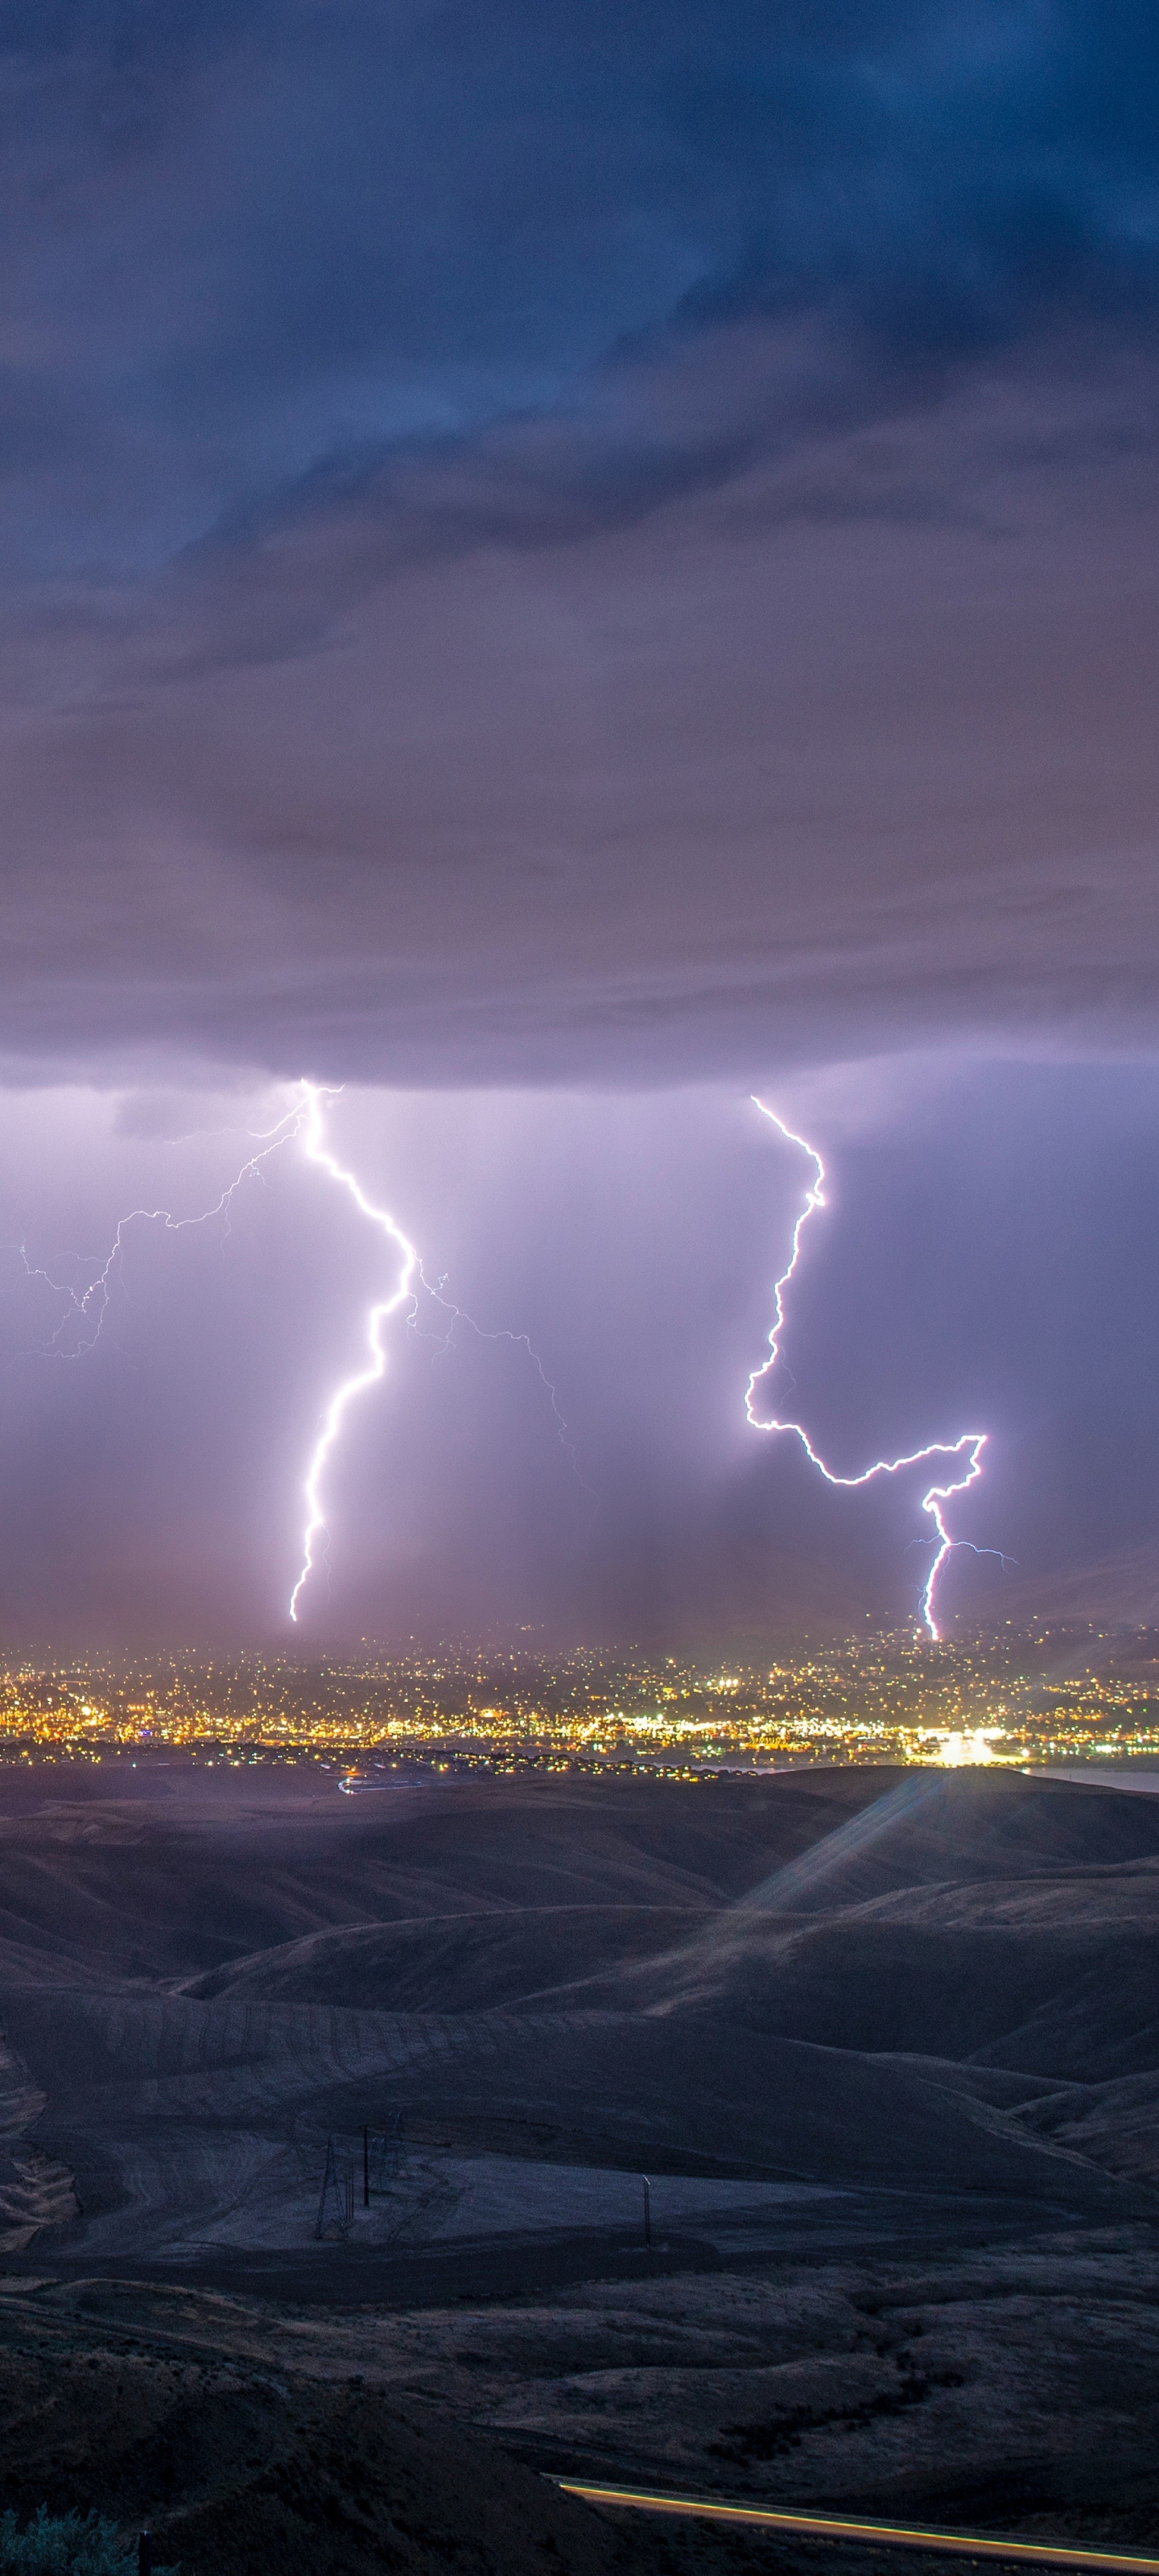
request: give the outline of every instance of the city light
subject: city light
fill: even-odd
[[[546,1659],[488,1649],[325,1657],[261,1656],[11,1662],[0,1670],[0,1759],[142,1757],[246,1760],[314,1758],[354,1772],[420,1762],[483,1768],[624,1768],[696,1778],[813,1763],[1033,1768],[1063,1761],[1112,1762],[1159,1755],[1159,1634],[1071,1629],[938,1644],[910,1631],[808,1647],[756,1665],[702,1666],[690,1660],[581,1652]]]

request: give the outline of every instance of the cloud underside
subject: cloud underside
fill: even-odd
[[[1152,20],[1129,6],[934,8],[915,0],[766,13],[729,0],[655,11],[502,7],[143,9],[4,13],[0,32],[7,255],[0,284],[0,664],[3,1050],[10,1075],[206,1062],[394,1082],[669,1082],[930,1044],[1051,1052],[1151,1050],[1156,1035],[1155,456],[1159,289]]]
[[[1026,389],[1006,376],[894,425],[819,441],[794,464],[815,505],[785,507],[786,470],[766,464],[585,533],[496,531],[438,550],[399,547],[399,507],[364,491],[159,582],[129,620],[19,633],[6,721],[4,1038],[10,1069],[124,1063],[155,1055],[396,1082],[754,1079],[766,1068],[938,1042],[1061,1052],[1151,1049],[1157,996],[1154,507],[1138,486],[1134,451],[1091,479],[1075,426],[1048,467],[1027,476],[1015,440]],[[907,488],[973,489],[975,513],[865,506],[864,485],[893,476]],[[857,508],[818,510],[822,477],[862,488]],[[987,472],[954,473],[966,450]]]

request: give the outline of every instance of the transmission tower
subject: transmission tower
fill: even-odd
[[[329,2231],[336,2230],[340,2238],[346,2240],[353,2217],[353,2173],[340,2175],[332,2135],[327,2142],[326,2160],[315,2232],[316,2240],[323,2240]]]

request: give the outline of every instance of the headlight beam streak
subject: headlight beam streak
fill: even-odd
[[[598,2505],[627,2507],[650,2512],[719,2520],[775,2531],[805,2534],[830,2540],[846,2540],[1018,2563],[1044,2568],[1063,2567],[1087,2571],[1092,2576],[1159,2576],[1159,2558],[1138,2553],[1120,2553],[1065,2543],[1029,2542],[912,2526],[888,2524],[835,2515],[798,2513],[716,2499],[683,2497],[593,2484],[558,2478],[559,2491]]]

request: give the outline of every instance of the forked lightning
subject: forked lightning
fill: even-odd
[[[400,1255],[395,1289],[371,1306],[366,1322],[367,1362],[339,1385],[330,1398],[309,1463],[304,1488],[308,1516],[303,1536],[303,1561],[289,1600],[289,1619],[297,1623],[299,1598],[315,1564],[315,1550],[326,1528],[321,1489],[322,1476],[352,1400],[384,1376],[387,1363],[381,1334],[388,1319],[414,1298],[414,1283],[420,1269],[417,1251],[394,1218],[367,1198],[355,1176],[343,1167],[325,1145],[322,1102],[327,1095],[316,1086],[304,1082],[304,1152],[349,1193],[360,1213],[378,1227]]]
[[[305,1518],[300,1567],[289,1598],[289,1618],[296,1624],[303,1591],[322,1558],[326,1524],[322,1481],[353,1401],[383,1378],[387,1364],[383,1336],[390,1319],[406,1308],[413,1324],[420,1290],[449,1317],[449,1333],[461,1320],[483,1339],[509,1341],[526,1349],[550,1399],[558,1434],[578,1477],[580,1471],[552,1383],[526,1333],[486,1333],[425,1278],[417,1249],[393,1215],[370,1200],[356,1176],[341,1163],[325,1142],[325,1107],[337,1094],[332,1088],[301,1080],[296,1099],[210,1209],[197,1216],[178,1218],[162,1208],[137,1208],[119,1222],[108,1258],[83,1291],[25,1263],[26,1272],[66,1299],[65,1310],[48,1344],[48,1354],[59,1359],[81,1357],[99,1339],[129,1228],[137,1222],[160,1223],[169,1231],[182,1231],[226,1216],[236,1191],[286,1145],[300,1137],[305,1156],[350,1196],[359,1213],[379,1230],[398,1258],[394,1285],[368,1309],[365,1326],[366,1360],[337,1386],[327,1402],[304,1479]],[[939,1577],[953,1549],[973,1543],[955,1538],[946,1525],[944,1507],[980,1479],[987,1434],[972,1430],[891,1459],[878,1459],[855,1474],[843,1475],[825,1463],[800,1421],[761,1414],[756,1408],[757,1393],[778,1365],[785,1322],[785,1293],[798,1267],[804,1230],[811,1216],[824,1207],[824,1164],[816,1148],[754,1095],[754,1105],[784,1140],[807,1156],[815,1172],[792,1232],[789,1261],[774,1286],[774,1315],[767,1356],[748,1378],[746,1419],[756,1430],[794,1435],[813,1466],[831,1486],[853,1489],[934,1460],[957,1461],[961,1471],[929,1484],[920,1506],[933,1524],[935,1553],[920,1595],[919,1612],[932,1639],[939,1639],[935,1598]]]
[[[135,1224],[161,1224],[169,1233],[197,1229],[228,1213],[233,1199],[245,1181],[257,1177],[272,1156],[300,1137],[305,1156],[348,1194],[361,1215],[378,1228],[399,1257],[395,1286],[369,1308],[364,1329],[368,1359],[339,1384],[328,1400],[304,1478],[305,1519],[300,1568],[287,1604],[291,1621],[297,1623],[302,1590],[322,1559],[326,1524],[322,1486],[325,1472],[353,1401],[384,1377],[387,1364],[383,1333],[390,1319],[405,1308],[414,1325],[420,1290],[447,1319],[440,1346],[446,1346],[459,1323],[468,1327],[481,1341],[505,1342],[526,1352],[548,1398],[558,1437],[580,1484],[584,1484],[555,1388],[527,1332],[486,1329],[425,1277],[418,1252],[394,1217],[369,1199],[355,1175],[341,1164],[325,1143],[325,1109],[339,1091],[301,1078],[296,1087],[297,1097],[272,1128],[256,1139],[259,1146],[208,1210],[182,1218],[162,1207],[139,1207],[119,1220],[108,1255],[84,1289],[31,1264],[22,1250],[26,1277],[40,1281],[66,1304],[43,1355],[59,1360],[81,1358],[100,1340],[114,1282],[122,1267],[128,1233]]]
[[[931,1484],[922,1498],[921,1509],[931,1518],[936,1536],[935,1553],[920,1595],[919,1611],[932,1640],[940,1639],[935,1613],[936,1587],[943,1567],[956,1546],[970,1546],[973,1553],[1000,1554],[1000,1550],[975,1550],[970,1542],[956,1540],[946,1527],[942,1507],[981,1478],[986,1432],[964,1432],[952,1441],[934,1441],[914,1452],[891,1459],[879,1459],[854,1475],[843,1475],[832,1470],[815,1449],[802,1423],[776,1417],[764,1418],[753,1408],[756,1392],[777,1365],[785,1322],[784,1294],[798,1266],[803,1233],[811,1215],[824,1207],[824,1162],[814,1146],[754,1095],[754,1105],[774,1126],[783,1139],[810,1158],[815,1175],[793,1229],[789,1262],[774,1284],[774,1321],[770,1330],[768,1356],[750,1376],[746,1393],[746,1413],[749,1423],[761,1432],[792,1433],[800,1442],[813,1467],[833,1486],[853,1489],[935,1459],[961,1460],[964,1472],[942,1483]]]

